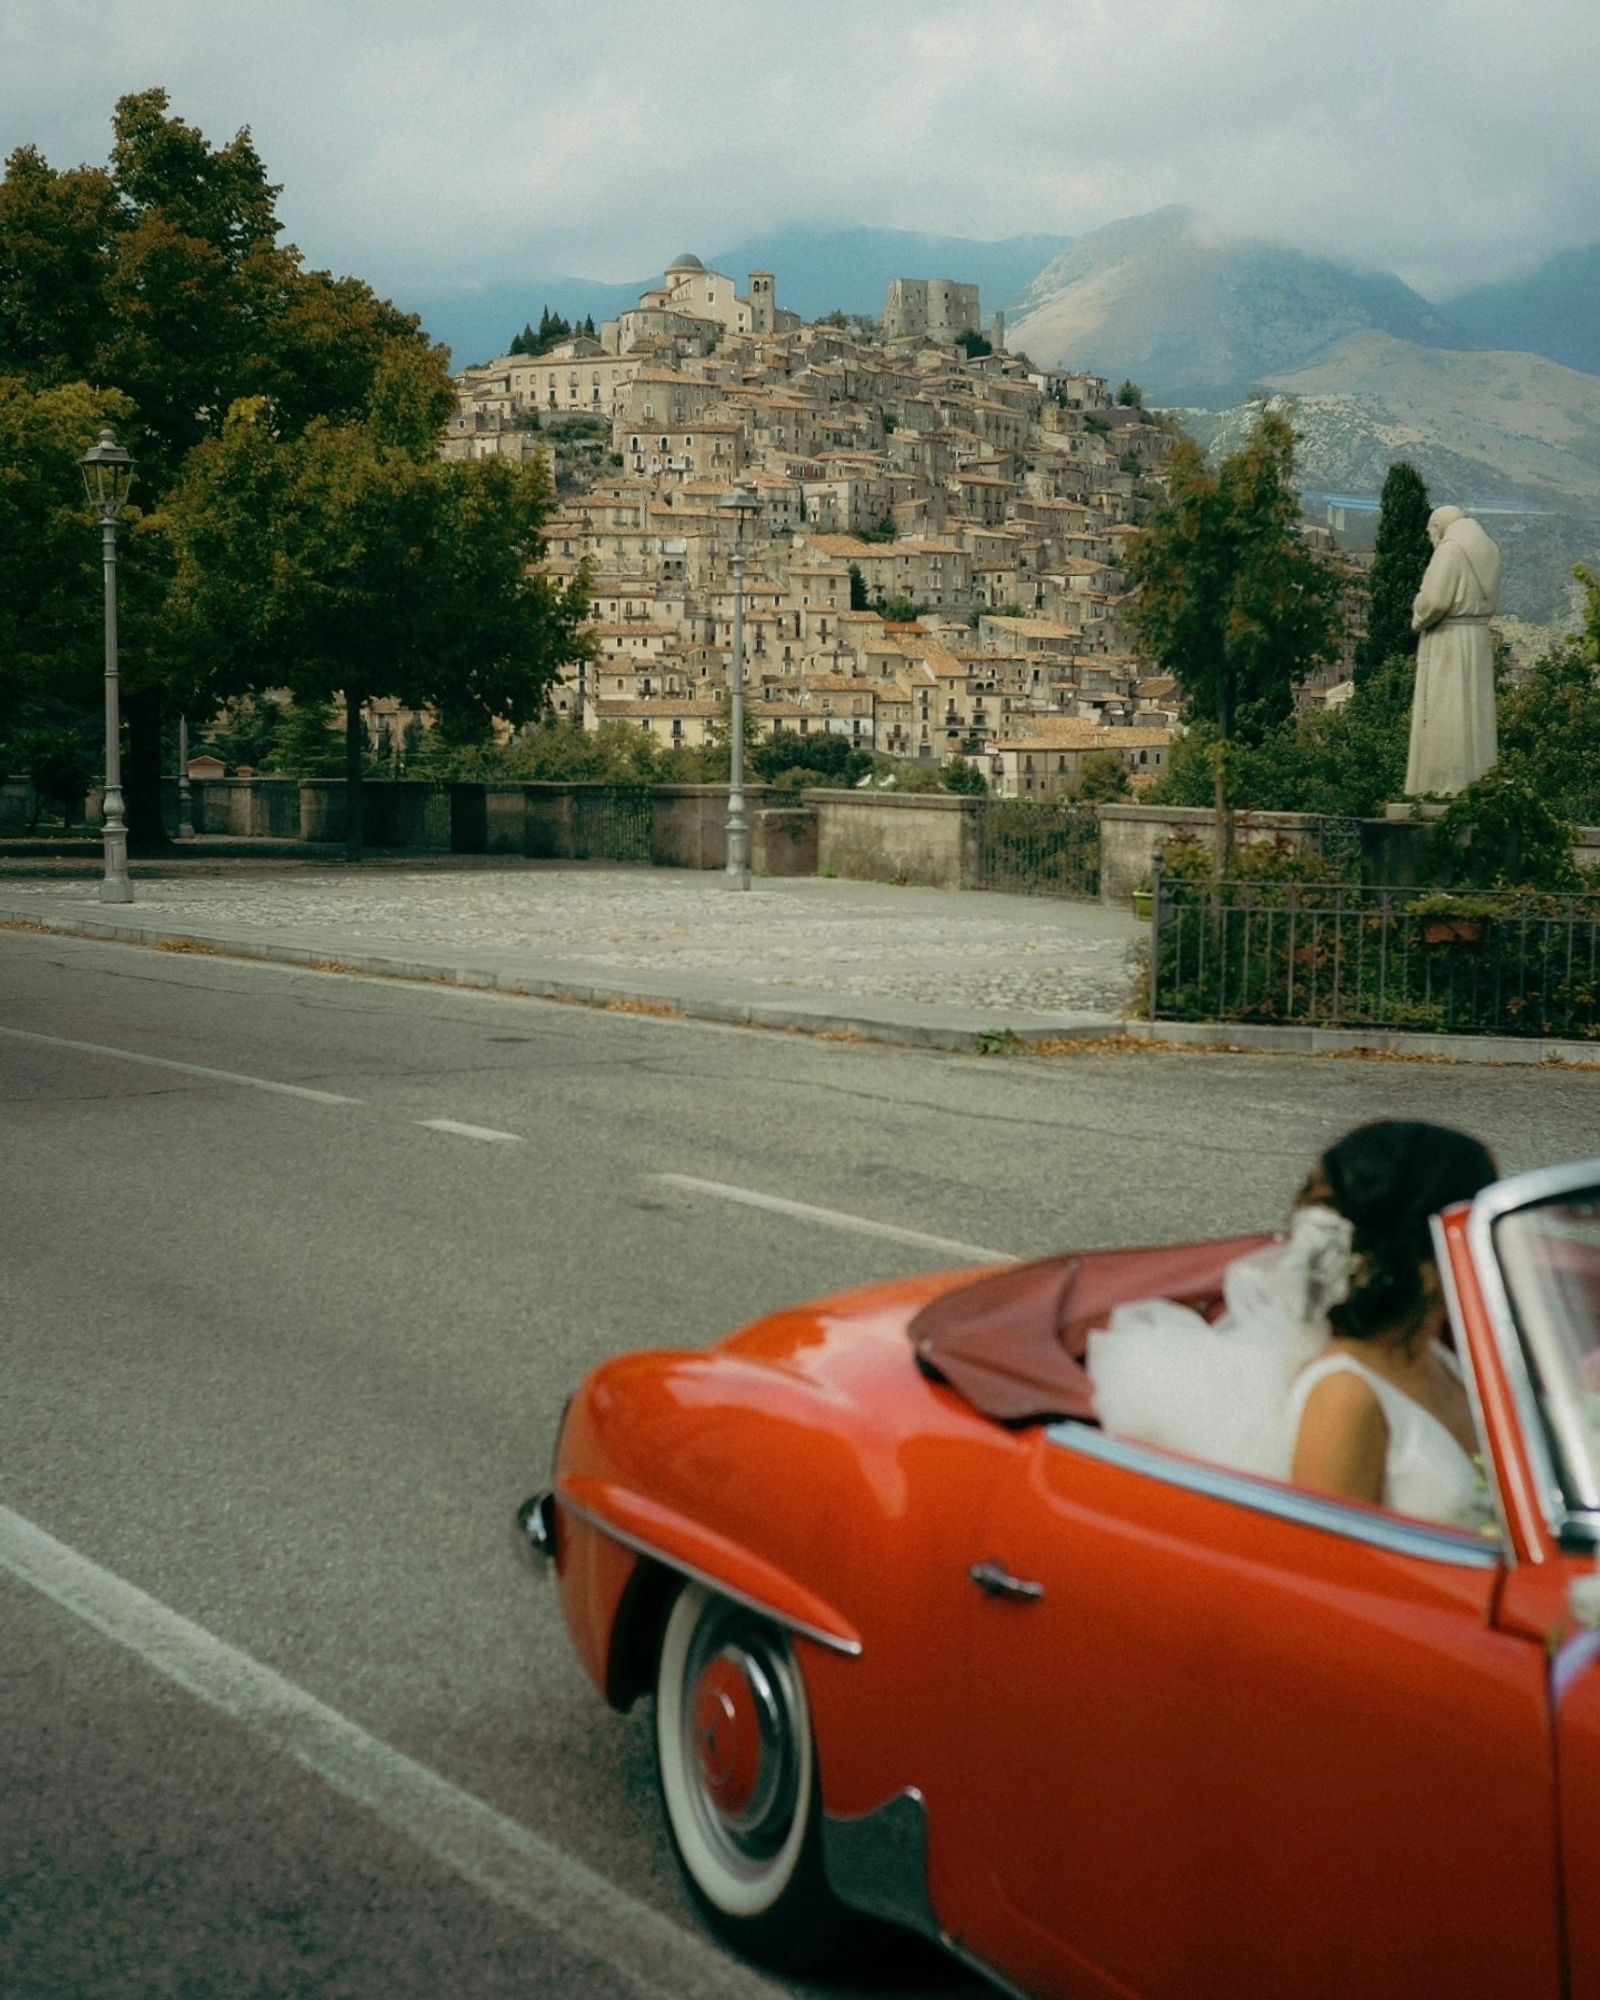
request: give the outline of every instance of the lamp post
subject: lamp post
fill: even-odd
[[[743,621],[744,525],[747,517],[760,509],[759,497],[748,484],[734,484],[718,504],[733,515],[735,523],[735,546],[731,561],[734,590],[734,599],[730,677],[730,777],[726,834],[725,886],[734,889],[750,889],[749,829],[744,796],[744,674]]]
[[[104,872],[99,899],[107,903],[129,903],[134,900],[128,865],[127,837],[121,781],[116,572],[116,526],[133,479],[133,459],[116,441],[108,427],[80,462],[89,499],[101,518],[104,581],[105,711],[106,742],[103,799]]]
[[[192,820],[191,791],[189,772],[189,751],[187,713],[179,716],[178,826],[177,833],[179,839],[192,839],[195,831]]]

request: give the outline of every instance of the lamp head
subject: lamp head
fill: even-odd
[[[116,443],[112,430],[104,427],[100,433],[98,442],[86,452],[80,463],[88,498],[104,521],[115,521],[123,510],[134,475],[134,462],[130,454]]]
[[[759,511],[761,506],[760,497],[751,485],[741,482],[732,485],[717,503],[719,508],[731,514],[735,521],[737,530],[742,534],[745,521]]]

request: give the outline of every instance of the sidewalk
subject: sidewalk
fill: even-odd
[[[1135,986],[1131,952],[1145,929],[1126,912],[1083,902],[809,878],[757,879],[747,893],[729,890],[722,875],[602,864],[390,857],[357,866],[258,860],[211,852],[204,856],[134,865],[134,904],[101,905],[97,875],[78,862],[0,859],[0,922],[149,944],[190,944],[234,955],[459,984],[597,1004],[633,1004],[705,1019],[960,1050],[1117,1033]]]

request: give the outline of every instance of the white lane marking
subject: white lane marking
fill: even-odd
[[[778,1989],[482,1801],[375,1737],[292,1682],[64,1544],[9,1508],[0,1507],[0,1565],[203,1702],[290,1756],[480,1890],[575,1951],[613,1969],[640,2000],[682,2000],[687,1993],[713,2000],[776,2000]]]
[[[524,1135],[441,1118],[416,1121],[422,1127],[433,1130],[488,1142],[503,1143],[522,1143]]]
[[[0,1040],[7,1037],[78,1052],[108,1057],[127,1063],[170,1070],[206,1079],[327,1104],[357,1105],[365,1101],[357,1098],[123,1049],[28,1031],[0,1024]]]
[[[969,1262],[1003,1264],[1018,1261],[1013,1254],[894,1225],[851,1214],[696,1177],[673,1173],[662,1173],[648,1177],[663,1184],[799,1219],[826,1224],[849,1232],[879,1237],[938,1252],[947,1252]]]

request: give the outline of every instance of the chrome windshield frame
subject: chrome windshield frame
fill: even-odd
[[[1475,1197],[1467,1220],[1468,1243],[1497,1350],[1516,1406],[1538,1491],[1537,1503],[1553,1538],[1558,1544],[1575,1529],[1592,1545],[1600,1546],[1600,1480],[1585,1443],[1582,1422],[1558,1357],[1551,1353],[1543,1331],[1518,1321],[1494,1239],[1497,1226],[1511,1216],[1587,1189],[1600,1193],[1600,1159],[1526,1172],[1495,1184]],[[1552,1446],[1552,1434],[1572,1483],[1572,1499]],[[1529,1364],[1530,1353],[1545,1386],[1544,1400]]]

